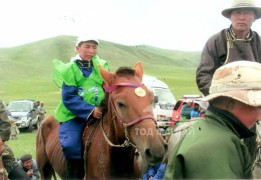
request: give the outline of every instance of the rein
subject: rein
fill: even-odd
[[[130,127],[146,119],[153,119],[155,118],[151,115],[145,114],[132,121],[128,123],[124,123],[122,118],[121,117],[118,113],[116,109],[115,105],[110,95],[109,97],[109,101],[114,112],[113,120],[117,119],[122,125],[124,129],[125,139],[123,143],[119,145],[116,145],[111,142],[105,132],[103,128],[103,124],[101,121],[101,128],[106,141],[110,146],[115,147],[127,147],[132,146],[136,149],[136,145],[131,142],[128,135],[128,127]],[[105,91],[109,93],[113,93],[114,90],[118,87],[128,87],[137,88],[141,86],[142,84],[123,83],[121,83],[111,86],[104,86]],[[100,120],[103,121],[103,120],[104,119]]]

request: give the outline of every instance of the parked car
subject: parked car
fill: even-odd
[[[27,130],[28,132],[32,132],[33,128],[38,129],[38,128],[40,124],[40,119],[38,111],[38,108],[35,100],[29,99],[18,99],[20,100],[15,100],[10,102],[7,107],[7,112],[9,117],[17,121],[15,122],[17,126],[20,130]]]
[[[199,99],[203,97],[200,95],[185,95],[180,99],[178,100],[174,107],[172,115],[172,119],[169,126],[174,127],[175,123],[176,123],[180,121],[181,116],[180,112],[182,107],[185,103],[185,102],[187,99],[191,99],[192,101],[192,105],[194,108],[195,104],[198,104],[203,111],[207,109],[209,104],[208,103],[208,102],[201,101],[201,100]],[[204,116],[204,115],[205,114],[201,115]]]

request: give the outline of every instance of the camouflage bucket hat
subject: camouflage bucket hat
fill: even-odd
[[[244,61],[237,61],[235,62],[229,63],[217,69],[214,74],[209,92],[210,94],[202,99],[202,101],[210,101],[215,98],[222,96],[224,96],[232,98],[242,102],[251,106],[261,106],[261,64],[256,62]]]

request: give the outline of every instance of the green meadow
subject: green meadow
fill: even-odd
[[[0,98],[6,103],[16,99],[34,99],[44,101],[47,115],[51,114],[57,105],[60,99],[60,91],[53,81],[52,78],[53,71],[52,66],[52,59],[58,59],[68,63],[75,54],[74,49],[76,36],[59,36],[52,38],[43,40],[11,48],[0,48]],[[200,52],[185,52],[166,49],[162,49],[145,45],[128,46],[106,41],[100,40],[100,44],[98,48],[98,55],[103,59],[107,60],[110,66],[110,69],[113,73],[119,66],[125,66],[134,67],[136,62],[141,61],[144,69],[145,74],[154,76],[167,83],[172,92],[177,99],[181,98],[183,94],[199,94],[195,80],[195,72],[200,59]],[[36,130],[32,133],[22,133],[18,135],[19,140],[10,140],[8,143],[18,158],[25,153],[32,153],[35,158],[35,146]]]

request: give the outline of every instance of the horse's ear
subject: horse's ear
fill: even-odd
[[[143,74],[143,70],[142,63],[141,62],[137,62],[135,66],[135,72],[138,77],[142,80]]]
[[[98,67],[100,71],[101,76],[106,83],[106,84],[111,85],[112,85],[112,83],[114,79],[114,74],[110,72],[105,69],[100,65],[98,65]]]

